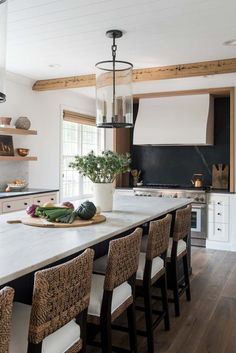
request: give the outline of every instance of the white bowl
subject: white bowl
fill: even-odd
[[[26,188],[28,184],[12,184],[10,183],[7,185],[11,192],[12,191],[20,191]]]

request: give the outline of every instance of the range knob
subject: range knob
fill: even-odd
[[[158,197],[162,197],[162,196],[161,192],[158,196]]]
[[[177,198],[178,197],[177,193],[173,195],[173,198]]]
[[[199,202],[197,201],[199,201],[199,197],[195,197],[195,201]]]
[[[205,200],[204,197],[200,197],[199,201],[200,200],[202,202],[206,201]]]

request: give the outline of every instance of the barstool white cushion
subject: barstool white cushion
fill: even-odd
[[[90,301],[88,309],[88,314],[94,316],[100,316],[102,302],[104,287],[104,282],[105,276],[101,275],[93,274],[92,277],[92,283],[91,288]],[[113,290],[112,303],[111,310],[111,314],[125,302],[128,298],[132,296],[131,286],[126,282],[124,282]]]
[[[160,271],[162,270],[164,266],[164,262],[162,258],[158,257],[155,257],[152,261],[151,279]],[[139,264],[136,276],[136,279],[143,280],[145,264],[146,260],[146,254],[144,253],[140,253],[139,258]]]
[[[181,239],[178,241],[177,250],[177,256],[178,256],[183,252],[185,251],[187,246],[185,241]],[[171,256],[171,252],[173,244],[173,238],[169,238],[169,243],[167,253],[167,258],[170,258]]]
[[[10,349],[9,353],[27,353],[28,338],[29,322],[30,320],[31,306],[22,303],[14,302],[13,309],[12,328],[10,344]],[[64,326],[53,333],[47,337],[43,340],[42,349],[42,353],[64,353],[71,346],[80,339],[80,328],[73,319]]]

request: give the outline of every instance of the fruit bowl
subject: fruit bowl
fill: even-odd
[[[12,181],[7,184],[7,187],[5,191],[21,191],[27,187],[28,183],[23,179],[16,179]]]
[[[23,148],[17,148],[17,152],[19,156],[24,157],[28,155],[29,153],[29,149]]]
[[[27,187],[27,186],[26,182],[25,184],[14,184],[10,183],[8,184],[7,185],[7,191],[21,191]]]

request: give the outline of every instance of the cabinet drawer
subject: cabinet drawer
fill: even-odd
[[[225,195],[211,195],[210,194],[208,203],[210,204],[214,204],[220,206],[225,205],[229,205],[229,196]]]
[[[215,211],[214,209],[215,217],[215,222],[220,223],[229,223],[229,206],[227,205],[215,205]]]
[[[220,241],[228,241],[229,239],[229,228],[227,223],[209,223],[208,226],[208,236],[209,240]]]
[[[14,211],[23,210],[27,208],[31,203],[31,200],[29,198],[25,198],[25,199],[16,200],[12,201],[4,201],[2,204],[2,212],[5,213]]]
[[[49,202],[54,203],[57,201],[57,198],[56,194],[47,194],[49,195],[45,194],[47,195],[40,195],[33,198],[33,203],[36,204],[40,205],[41,206],[45,203]]]

